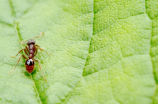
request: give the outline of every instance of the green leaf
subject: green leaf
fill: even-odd
[[[52,104],[56,103],[73,104],[158,104],[158,31],[158,0],[76,0],[0,0],[0,104]],[[15,58],[10,58],[18,53],[18,51],[26,46],[21,44],[21,41],[25,41],[39,35],[41,31],[44,32],[44,36],[35,39],[36,43],[43,49],[52,55],[47,55],[46,53],[39,50],[37,55],[35,58],[41,62],[42,70],[48,82],[44,82],[38,63],[36,63],[34,72],[29,75],[25,68],[25,59],[21,59],[13,73],[9,75],[9,73],[14,67],[19,58],[24,52],[20,54]]]

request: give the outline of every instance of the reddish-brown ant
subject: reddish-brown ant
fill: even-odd
[[[24,52],[28,57],[28,58],[24,55],[21,56],[18,60],[14,68],[11,72],[12,73],[15,69],[17,65],[22,57],[26,59],[25,65],[26,69],[29,73],[32,73],[34,69],[34,61],[38,62],[39,64],[40,69],[42,74],[45,81],[47,81],[45,77],[44,76],[43,72],[42,71],[40,62],[34,58],[36,55],[39,48],[41,51],[45,51],[44,50],[40,48],[41,47],[37,45],[33,39],[36,38],[40,37],[44,34],[43,33],[42,31],[41,34],[38,36],[34,37],[34,38],[24,42],[22,44],[26,43],[28,46],[25,46],[25,48],[20,50],[16,56],[12,56],[12,57],[16,57],[17,55],[23,51],[24,51]],[[46,53],[48,54],[47,51]]]

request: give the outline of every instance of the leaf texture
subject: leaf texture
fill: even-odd
[[[0,0],[0,80],[0,104],[69,104],[158,104],[158,89],[157,85],[158,81],[158,60],[157,56],[158,44],[157,40],[158,26],[157,24],[158,20],[158,4],[157,0]],[[25,45],[21,45],[21,41],[26,41],[40,34],[40,32],[44,32],[44,36],[36,39],[35,40],[37,44],[51,55],[47,55],[46,53],[39,50],[36,59],[40,60],[42,66],[42,70],[48,82],[44,82],[38,63],[35,66],[35,71],[31,74],[27,74],[24,63],[26,59],[21,59],[14,72],[10,75],[9,73],[13,68],[22,53],[15,58],[10,57],[17,54],[19,50],[25,47]]]

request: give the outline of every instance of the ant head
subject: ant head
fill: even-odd
[[[28,40],[27,45],[33,44],[34,46],[35,42],[33,39],[29,39],[31,40]]]

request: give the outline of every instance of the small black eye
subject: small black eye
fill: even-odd
[[[34,65],[34,61],[31,59],[29,59],[24,63],[29,66]]]

